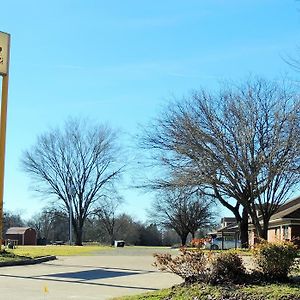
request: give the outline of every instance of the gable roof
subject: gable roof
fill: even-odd
[[[221,219],[221,223],[226,223],[224,222],[231,223],[236,223],[236,218],[234,217],[224,217],[222,218]]]
[[[34,230],[32,228],[28,227],[10,227],[6,232],[6,234],[19,234],[23,235],[26,231],[26,230],[30,229]]]
[[[272,216],[270,220],[274,220],[277,219],[282,218],[287,215],[295,211],[300,208],[300,197],[298,197],[296,198],[291,200],[287,202],[278,208],[277,212],[273,215]]]

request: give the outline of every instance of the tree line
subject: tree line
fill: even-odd
[[[6,211],[4,215],[4,221],[3,234],[11,227],[25,227],[27,226],[35,229],[37,233],[37,240],[38,244],[45,244],[54,243],[57,241],[68,241],[69,237],[69,216],[63,212],[59,211],[52,207],[44,208],[41,213],[39,213],[26,220],[23,219],[20,214]],[[181,242],[175,231],[171,230],[160,230],[156,224],[149,224],[134,220],[129,214],[121,213],[115,217],[114,240],[125,240],[127,244],[131,245],[148,246],[168,246],[177,245]],[[111,233],[105,225],[105,221],[95,215],[94,217],[88,218],[83,228],[83,240],[87,243],[94,243],[109,244],[113,243]]]

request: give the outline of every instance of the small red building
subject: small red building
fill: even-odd
[[[9,239],[10,240],[17,241],[17,244],[20,245],[36,245],[37,243],[37,235],[35,229],[28,227],[12,227],[8,229],[5,235],[5,239],[7,240]]]

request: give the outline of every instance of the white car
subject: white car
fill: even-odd
[[[212,239],[213,240],[204,243],[204,249],[215,250],[223,249],[222,248],[222,238],[220,237],[219,237]],[[224,238],[223,250],[224,249],[231,249],[240,248],[241,246],[241,244],[239,240],[237,242],[234,240],[227,240]]]

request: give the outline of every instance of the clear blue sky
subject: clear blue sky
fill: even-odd
[[[60,125],[70,116],[89,117],[133,135],[137,133],[139,123],[146,123],[159,112],[161,108],[172,95],[180,97],[193,89],[201,87],[216,88],[223,79],[240,80],[253,73],[271,78],[288,73],[297,77],[283,60],[282,56],[293,55],[300,44],[300,3],[293,0],[196,0],[133,1],[71,0],[35,1],[12,0],[1,2],[0,31],[10,32],[12,38],[7,141],[5,192],[5,209],[21,211],[26,218],[46,205],[30,191],[29,179],[20,169],[21,152],[33,145],[37,136],[49,128]],[[127,189],[124,182],[121,192],[126,200],[125,210],[141,219],[145,218],[145,208],[149,207],[151,196],[137,191]]]

